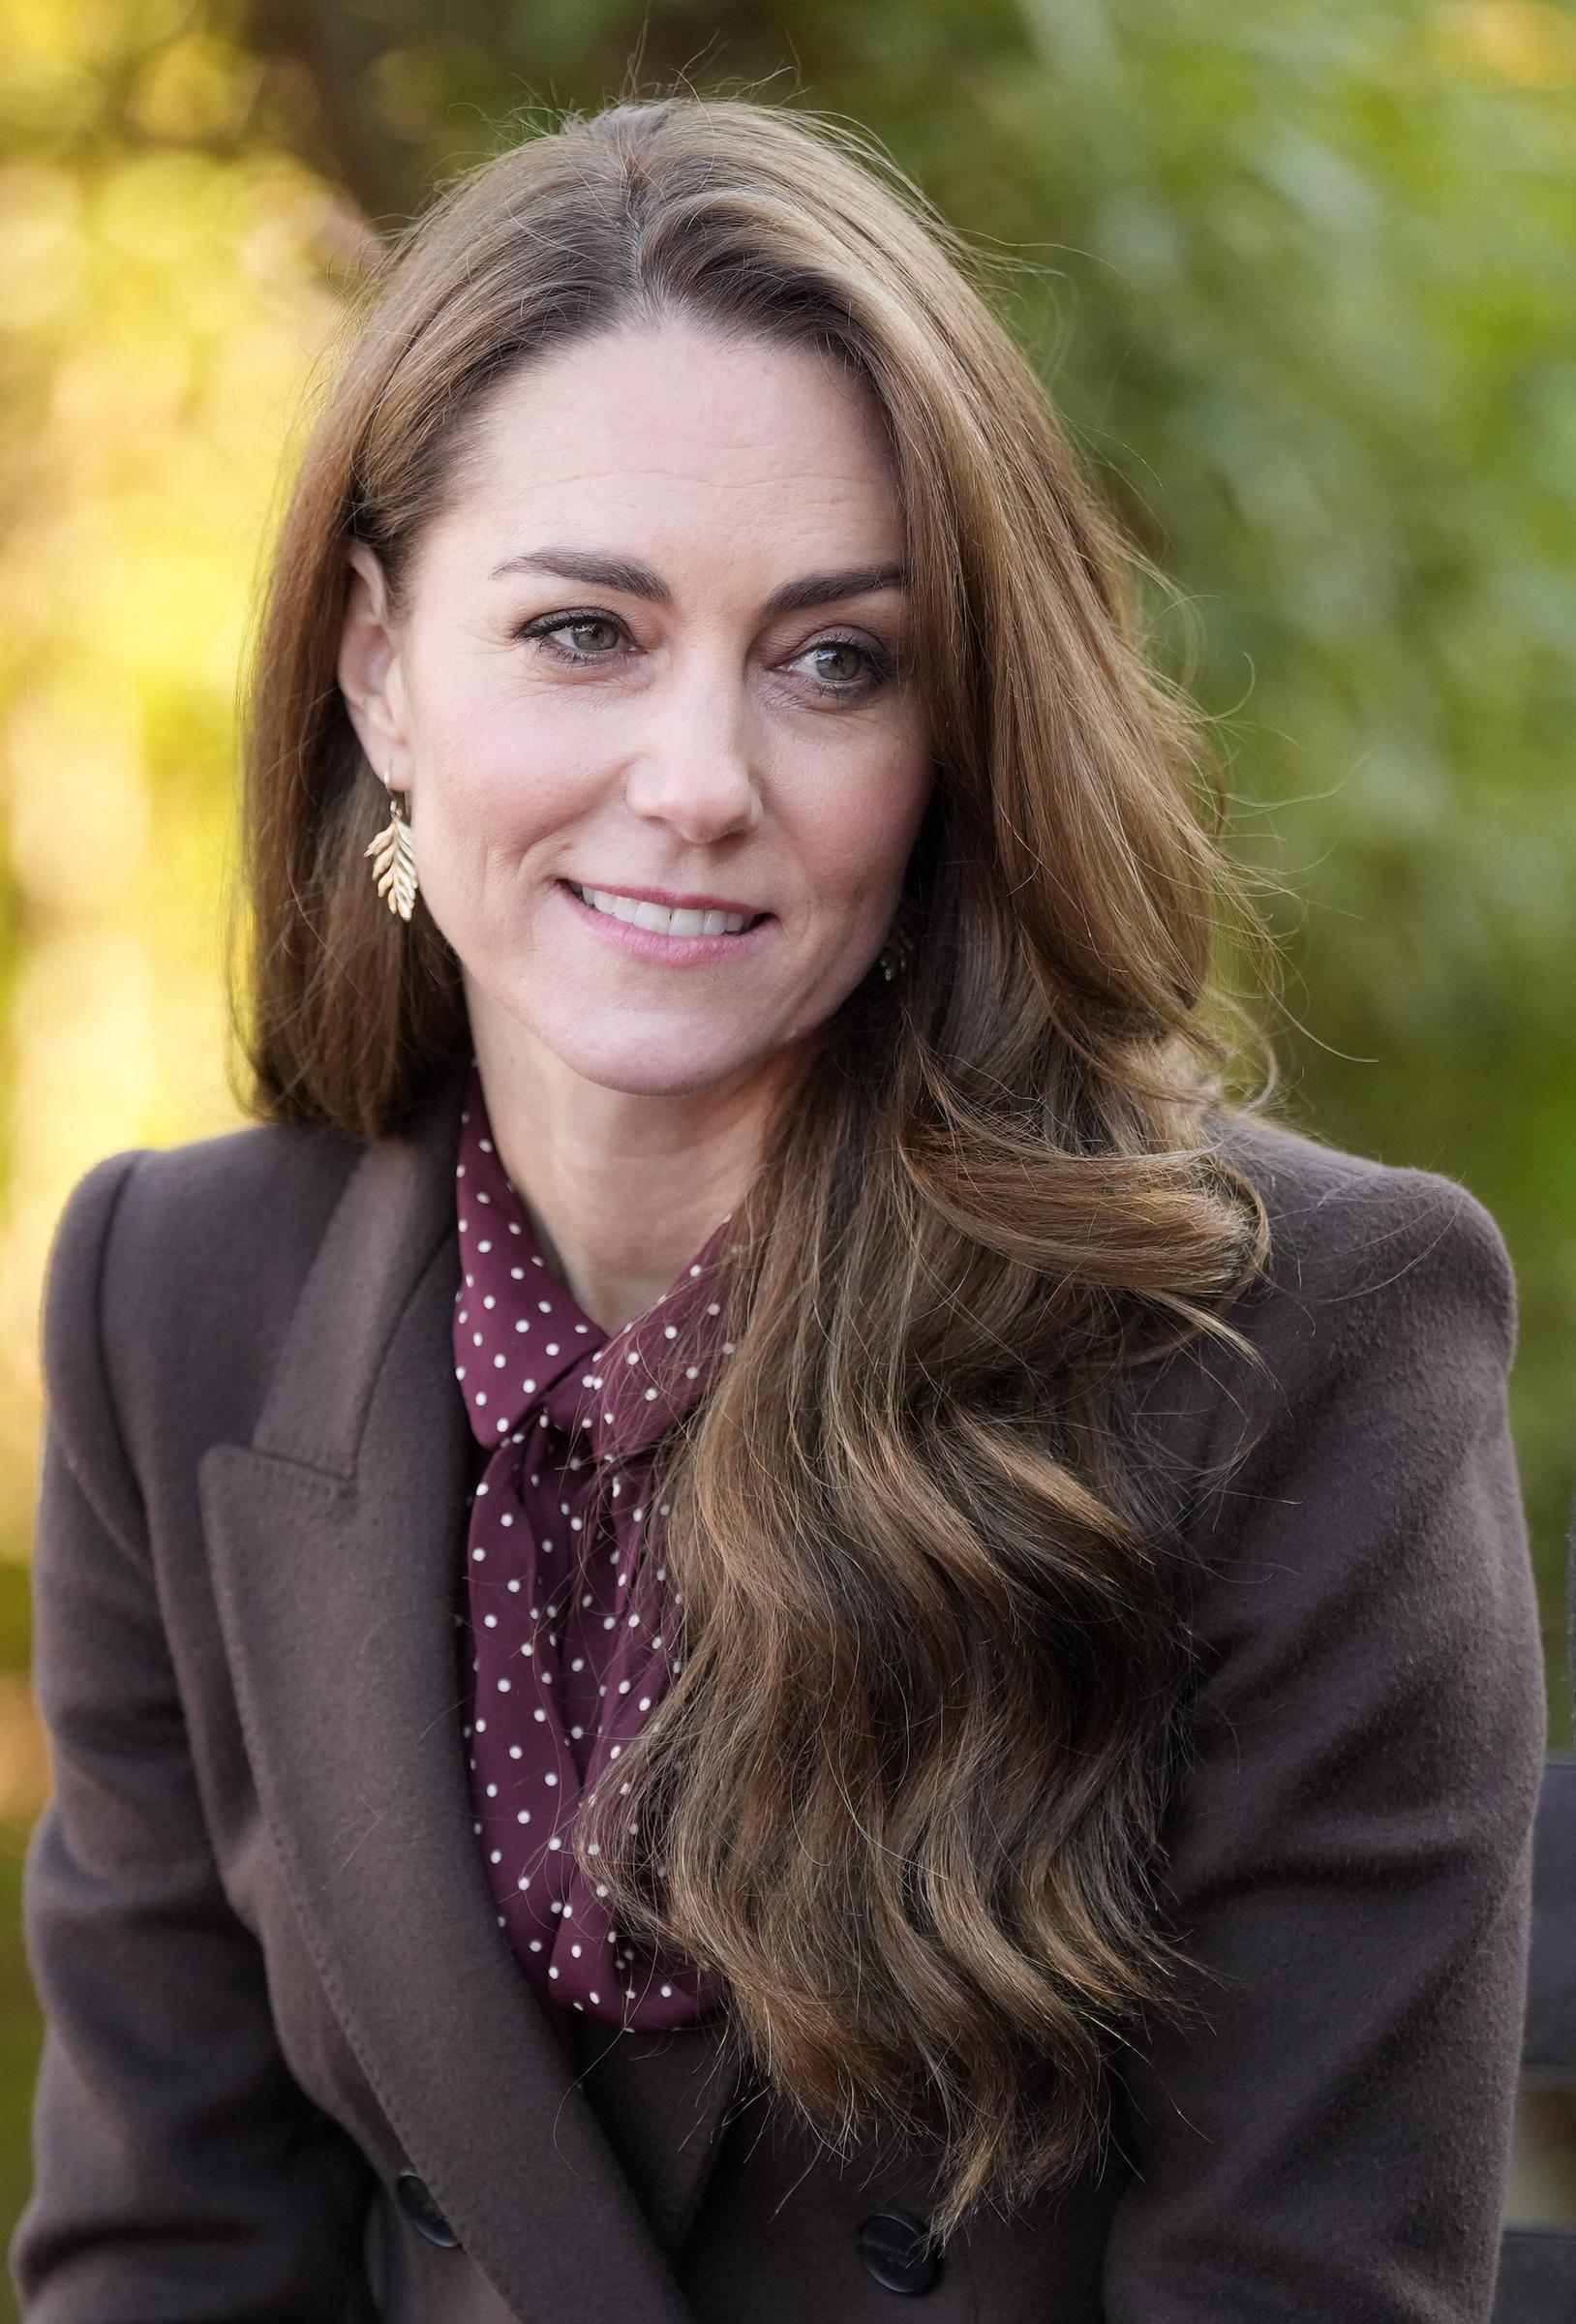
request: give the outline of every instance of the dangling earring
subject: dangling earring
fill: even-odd
[[[390,822],[364,850],[364,856],[373,856],[378,894],[386,896],[389,909],[409,922],[418,886],[409,824],[403,817],[399,794],[390,787]],[[382,778],[388,786],[392,769]]]

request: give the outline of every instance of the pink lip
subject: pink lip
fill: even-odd
[[[647,963],[673,967],[695,966],[737,958],[769,937],[776,922],[771,914],[738,933],[690,936],[670,935],[631,925],[582,902],[565,880],[555,883],[570,911],[603,940]],[[740,909],[745,907],[713,904],[678,904],[675,908]],[[649,893],[638,900],[667,902],[668,899]],[[637,891],[619,891],[639,896]]]
[[[753,915],[759,907],[718,896],[694,892],[675,892],[644,887],[628,888],[620,885],[616,889],[598,881],[581,879],[574,883],[578,886],[619,895],[639,902],[649,902],[673,909],[719,910],[732,914]]]

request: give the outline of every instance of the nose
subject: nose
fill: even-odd
[[[752,723],[746,688],[737,669],[724,669],[720,657],[695,655],[683,668],[678,664],[643,697],[644,730],[626,768],[625,796],[634,813],[665,823],[687,843],[703,845],[748,832],[758,824],[763,810],[752,748]]]

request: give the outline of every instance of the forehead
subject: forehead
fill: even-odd
[[[654,329],[622,329],[569,344],[520,366],[492,390],[459,469],[442,531],[472,549],[497,542],[500,556],[524,541],[526,529],[546,525],[555,541],[583,537],[628,548],[702,541],[740,553],[763,538],[784,553],[844,551],[853,559],[901,553],[903,527],[890,452],[871,392],[831,357],[807,349],[753,340],[725,346],[689,323],[669,323]]]

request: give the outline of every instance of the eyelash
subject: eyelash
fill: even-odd
[[[867,681],[833,683],[811,679],[811,686],[826,698],[850,700],[871,691],[894,675],[896,663],[891,654],[859,638],[838,634],[819,638],[803,650],[804,654],[835,646],[845,647],[864,657],[868,671]],[[615,616],[590,611],[532,619],[512,632],[516,639],[551,641],[547,649],[566,665],[586,667],[610,659],[612,656],[577,654],[556,643],[556,631],[592,623],[604,623],[622,631],[623,626]]]

